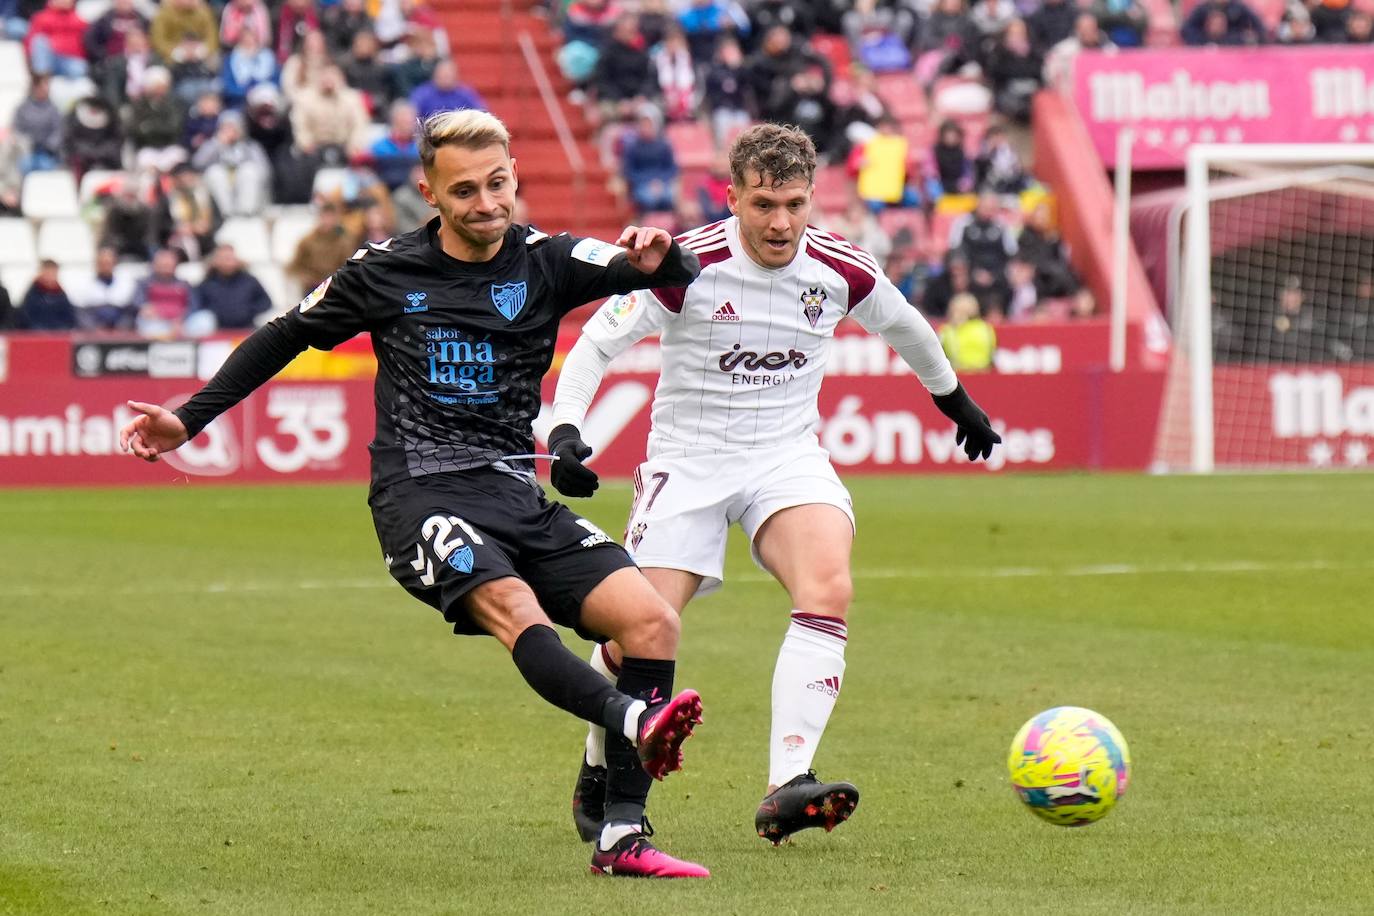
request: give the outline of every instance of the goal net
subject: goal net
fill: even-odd
[[[1206,145],[1190,149],[1186,199],[1171,248],[1170,318],[1177,343],[1167,382],[1156,451],[1156,467],[1161,470],[1344,468],[1374,467],[1374,145]]]

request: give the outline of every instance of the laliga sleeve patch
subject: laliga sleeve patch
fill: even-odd
[[[571,256],[575,259],[604,268],[617,255],[626,250],[606,242],[590,238],[586,238],[579,241],[571,251]]]
[[[620,334],[631,324],[633,318],[643,303],[643,294],[637,291],[612,297],[597,311],[596,318],[606,332],[613,336]]]
[[[298,309],[303,313],[307,311],[322,300],[329,288],[332,281],[332,275],[317,285],[301,302]]]

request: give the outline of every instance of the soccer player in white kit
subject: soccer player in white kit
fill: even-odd
[[[662,370],[652,407],[647,459],[634,473],[635,493],[626,532],[626,546],[651,583],[680,613],[694,596],[712,591],[722,584],[727,528],[738,522],[750,539],[753,556],[789,593],[793,609],[774,672],[768,789],[755,817],[757,833],[774,843],[811,825],[832,829],[852,814],[860,793],[850,782],[821,782],[810,767],[840,690],[844,673],[854,517],[851,500],[817,438],[819,391],[835,326],[847,315],[883,337],[908,363],[956,428],[968,458],[987,457],[1000,438],[960,384],[930,325],[887,279],[871,256],[834,234],[809,226],[816,157],[811,139],[795,128],[761,123],[741,133],[730,150],[731,183],[726,196],[733,216],[679,236],[702,264],[701,275],[685,289],[646,289],[610,299],[588,322],[559,374],[550,439],[552,484],[566,496],[591,496],[597,475],[581,462],[591,454],[578,430],[611,359],[650,334],[661,333]],[[579,833],[588,841],[600,831],[604,778],[604,729],[591,729],[573,803]],[[620,650],[613,643],[597,648],[591,663],[613,680]]]

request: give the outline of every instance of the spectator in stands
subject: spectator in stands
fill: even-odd
[[[378,244],[383,244],[395,235],[395,225],[387,211],[380,207],[371,207],[364,211],[362,242]]]
[[[180,251],[187,260],[197,261],[213,247],[215,234],[222,221],[217,205],[199,173],[186,162],[173,168],[171,186],[160,196],[155,217],[155,236],[161,246]]]
[[[1343,361],[1374,361],[1374,275],[1364,272],[1357,276],[1353,291],[1341,301],[1336,331],[1337,342],[1334,348],[1334,356]]]
[[[1078,295],[1082,285],[1069,262],[1067,245],[1063,241],[1054,223],[1050,207],[1042,202],[1031,211],[1017,239],[1017,255],[1032,264],[1035,270],[1034,281],[1040,298],[1058,298]]]
[[[1342,43],[1346,40],[1347,22],[1351,12],[1350,0],[1305,0],[1306,6],[1312,25],[1316,32],[1316,42],[1321,43]]]
[[[1036,282],[1036,267],[1023,254],[1019,254],[1008,263],[1006,276],[1009,292],[1005,319],[1012,322],[1028,322],[1038,317],[1038,308],[1040,297]]]
[[[189,284],[176,276],[175,271],[179,261],[178,253],[165,247],[154,252],[150,274],[137,284],[132,303],[137,310],[136,330],[145,337],[164,339],[180,336],[183,322],[190,311],[193,291]]]
[[[652,49],[664,40],[671,28],[678,26],[676,17],[668,10],[667,0],[640,0],[637,16],[637,22],[640,33],[644,41],[644,47]],[[697,61],[698,64],[703,64],[707,61]]]
[[[1017,252],[1017,242],[1010,229],[1000,218],[998,194],[983,191],[979,196],[975,210],[956,221],[951,230],[950,249],[959,251],[968,261],[973,270],[983,270],[999,277],[1004,273],[1008,262]]]
[[[39,75],[53,75],[71,78],[85,77],[88,70],[84,40],[87,25],[75,11],[74,0],[48,0],[47,5],[32,16],[24,42],[32,73]]]
[[[404,234],[429,222],[435,215],[435,211],[424,199],[418,189],[419,182],[424,176],[422,165],[416,164],[410,171],[407,180],[392,191],[393,214],[397,233]]]
[[[486,104],[480,95],[470,86],[460,82],[456,63],[451,60],[442,60],[437,65],[430,81],[415,89],[409,97],[422,120],[439,111],[470,108],[485,110]]]
[[[844,32],[854,60],[861,62],[866,68],[881,72],[908,71],[912,65],[911,50],[918,34],[919,14],[914,5],[903,0],[857,0],[843,18]]]
[[[829,87],[831,69],[824,59],[794,41],[791,33],[784,26],[774,26],[764,36],[759,50],[749,59],[746,68],[748,86],[757,107],[754,113],[759,119],[781,121],[786,113],[782,108],[792,75],[811,66],[819,66],[826,75],[826,91]]]
[[[271,166],[272,182],[271,198],[279,204],[300,204],[309,202],[315,168],[313,161],[308,157],[295,155],[294,138],[281,93],[276,87],[269,84],[261,84],[250,91],[245,111],[247,135],[259,144],[267,155]]]
[[[21,161],[20,168],[24,174],[37,170],[52,170],[60,167],[63,153],[63,120],[61,114],[50,98],[50,77],[36,74],[32,79],[28,96],[16,109],[12,127],[14,134],[26,144],[28,151]]]
[[[831,216],[828,225],[834,231],[853,244],[872,255],[879,265],[885,264],[894,247],[893,240],[882,227],[872,210],[861,200],[856,197],[849,202],[843,214]]]
[[[183,105],[171,94],[172,76],[165,68],[153,67],[144,74],[144,90],[142,95],[133,101],[126,117],[126,133],[136,150],[136,164],[141,170],[150,168],[165,172],[187,158],[187,151],[181,144],[183,133]]]
[[[38,273],[19,307],[15,322],[17,329],[37,331],[67,331],[75,328],[76,316],[75,310],[59,281],[57,261],[44,258],[40,263]]]
[[[1374,41],[1374,22],[1369,13],[1357,10],[1352,12],[1347,19],[1345,41],[1350,44],[1368,44]]]
[[[1148,14],[1139,0],[1093,0],[1090,10],[1096,18],[1100,27],[1114,44],[1120,47],[1138,47],[1143,44],[1145,31],[1148,26]]]
[[[698,224],[727,219],[731,214],[728,204],[727,192],[731,181],[728,157],[724,152],[719,152],[708,169],[697,185],[696,192],[696,202],[701,212]]]
[[[826,162],[836,161],[837,153],[848,146],[837,120],[837,109],[828,92],[825,73],[819,66],[813,66],[792,74],[786,93],[778,104],[785,123],[799,127],[811,137],[822,160]]]
[[[989,58],[1010,24],[1020,17],[1013,0],[980,0],[973,6],[968,18],[968,28],[966,33],[969,37],[965,39],[964,58],[986,65]]]
[[[1246,342],[1247,353],[1262,361],[1291,363],[1324,361],[1327,355],[1327,329],[1313,305],[1300,277],[1289,275],[1280,291],[1276,309],[1271,315],[1268,325],[1262,328],[1256,339]]]
[[[908,138],[903,134],[900,122],[889,115],[880,119],[876,133],[860,146],[856,147],[851,158],[851,167],[857,168],[857,196],[876,211],[888,206],[915,206],[921,203],[918,190],[910,185],[917,163]]]
[[[270,49],[273,41],[272,18],[267,6],[260,0],[230,0],[223,8],[220,20],[220,45],[225,48],[235,48],[245,34],[251,34],[257,39],[257,48]]]
[[[119,255],[115,248],[103,246],[97,250],[94,273],[87,279],[74,285],[69,296],[76,310],[76,327],[85,330],[124,330],[132,328],[134,315],[132,304],[136,285],[129,276],[116,271]]]
[[[917,39],[916,49],[918,56],[933,55],[937,58],[962,54],[964,40],[969,34],[968,14],[964,0],[936,0],[933,8],[928,15]],[[941,61],[929,59],[923,63],[918,61],[918,74],[929,77],[941,68]]]
[[[390,66],[391,98],[409,98],[411,93],[417,88],[430,80],[439,61],[436,47],[432,34],[422,31],[410,33],[406,42],[407,53],[403,60]]]
[[[749,34],[750,26],[748,18],[738,4],[730,0],[689,0],[678,16],[678,23],[682,28],[694,59],[702,62],[709,61],[719,40],[727,34],[741,40]]]
[[[816,30],[816,26],[814,13],[809,4],[795,2],[795,0],[755,0],[746,7],[749,14],[751,35],[763,35],[772,27],[780,25],[799,38],[809,38]]]
[[[126,37],[130,31],[146,32],[150,23],[136,8],[133,0],[114,0],[110,9],[92,22],[85,32],[83,40],[86,59],[93,63],[109,57],[116,57],[125,53]]]
[[[662,107],[669,121],[684,121],[694,117],[696,105],[696,69],[683,30],[675,24],[670,24],[661,44],[652,51],[651,58],[662,99]]]
[[[346,86],[342,72],[337,66],[328,66],[321,72],[318,87],[300,92],[291,110],[291,120],[296,146],[307,156],[317,157],[326,165],[335,166],[343,164],[349,156],[366,149],[369,117],[360,93]]]
[[[1258,16],[1243,0],[1203,0],[1186,18],[1181,28],[1181,35],[1185,44],[1193,46],[1210,45],[1251,45],[1264,43],[1265,37],[1265,28]]]
[[[991,368],[997,344],[994,328],[980,316],[980,306],[978,300],[970,293],[961,293],[954,296],[949,303],[948,321],[940,330],[940,342],[953,367],[959,372],[972,372],[985,371]]]
[[[238,42],[227,56],[222,73],[222,92],[225,103],[232,108],[242,107],[250,90],[256,85],[276,82],[279,74],[276,58],[270,50],[260,44],[255,31],[245,30],[240,36]]]
[[[992,125],[985,132],[981,149],[974,162],[974,186],[977,191],[1006,195],[1015,195],[1027,189],[1031,182],[1019,155],[1012,146],[1007,129],[1000,125]]]
[[[117,114],[107,101],[96,95],[77,100],[64,122],[64,148],[67,154],[67,162],[78,180],[86,171],[94,169],[117,170],[122,167],[123,133]]]
[[[319,32],[321,23],[315,5],[315,0],[286,0],[279,13],[275,50],[278,61],[283,63],[298,50],[307,34]]]
[[[373,32],[373,21],[366,8],[366,0],[341,0],[326,7],[321,15],[321,29],[331,54],[341,56],[351,48],[355,36],[361,32]]]
[[[562,29],[565,43],[582,42],[594,49],[599,50],[609,41],[614,24],[621,18],[624,12],[622,8],[611,0],[574,0],[565,11]]]
[[[709,114],[712,130],[717,146],[723,148],[728,145],[728,138],[735,132],[748,126],[751,120],[750,112],[753,107],[748,91],[743,54],[737,41],[728,38],[722,40],[706,73],[702,102]]]
[[[221,113],[215,136],[205,142],[192,158],[192,166],[203,174],[204,181],[221,214],[227,217],[257,216],[266,205],[270,174],[269,162],[261,146],[246,136],[243,115],[235,109]]]
[[[380,57],[381,47],[375,34],[370,31],[362,31],[355,34],[349,53],[343,57],[341,65],[348,85],[362,93],[374,121],[384,120],[390,102],[391,80],[390,73]]]
[[[331,204],[320,207],[316,226],[299,243],[291,261],[286,267],[286,273],[297,282],[303,291],[313,290],[320,283],[346,262],[356,248],[357,238],[347,232],[342,223],[339,208]]]
[[[0,216],[20,216],[21,193],[23,176],[22,162],[25,155],[26,143],[15,131],[0,124]]]
[[[98,93],[117,110],[122,110],[125,105],[142,96],[145,86],[147,73],[151,70],[160,69],[156,55],[151,49],[147,34],[140,30],[130,29],[124,36],[125,49],[121,55],[96,60],[92,69],[91,77],[98,87]]]
[[[208,262],[208,268],[204,278],[194,292],[192,312],[187,321],[188,327],[194,323],[199,325],[200,336],[218,329],[233,330],[254,328],[258,316],[271,312],[274,304],[259,280],[247,270],[232,245],[220,244],[214,248]]]
[[[280,84],[287,103],[293,103],[299,95],[307,90],[318,87],[320,74],[327,68],[334,65],[323,34],[318,32],[311,32],[306,34],[299,49],[287,59],[281,70]]]
[[[373,143],[369,150],[374,170],[391,191],[405,183],[419,157],[416,135],[417,111],[407,100],[398,100],[391,105],[388,133]]]
[[[871,135],[879,120],[889,113],[887,107],[876,90],[876,77],[867,69],[855,66],[851,70],[850,80],[835,80],[831,88],[830,97],[835,106],[834,124],[835,144],[831,154],[831,161],[843,161],[849,157],[855,144],[865,141]]]
[[[967,154],[965,132],[958,122],[946,119],[939,127],[937,138],[932,150],[931,162],[942,193],[947,194],[962,194],[971,192],[974,188],[974,176],[973,165]]]
[[[1282,19],[1276,29],[1275,38],[1279,43],[1289,45],[1306,45],[1319,41],[1317,31],[1307,7],[1299,0],[1291,0],[1286,6]]]
[[[116,185],[115,193],[104,201],[104,215],[100,247],[114,250],[120,259],[138,262],[147,262],[153,247],[154,228],[154,212],[139,196],[137,182],[131,177],[127,177]]]
[[[1044,60],[1040,52],[1032,46],[1026,24],[1023,20],[1013,19],[1008,24],[1000,40],[989,56],[985,70],[993,88],[995,108],[1001,113],[1022,123],[1029,123],[1032,96],[1042,87]]]
[[[447,32],[438,16],[425,0],[381,0],[374,21],[373,29],[384,47],[389,47],[402,41],[407,35],[419,31],[424,31],[433,37],[438,57],[442,59],[451,57]]]
[[[657,109],[647,105],[641,109],[636,122],[636,131],[627,142],[622,155],[622,170],[630,196],[639,214],[655,211],[673,211],[676,202],[678,169],[673,148],[664,135],[660,115]]]
[[[634,14],[626,14],[616,21],[609,41],[602,50],[588,85],[598,102],[602,104],[605,114],[610,114],[609,110],[622,107],[619,103],[628,103],[630,108],[637,109],[645,100],[658,94],[656,78],[649,58],[643,47]]]
[[[1048,54],[1051,49],[1074,34],[1079,11],[1077,4],[1064,0],[1042,0],[1040,8],[1029,14],[1025,19],[1032,47],[1042,56]]]
[[[214,92],[205,92],[200,95],[188,113],[184,126],[183,143],[192,155],[209,139],[215,134],[223,108],[223,102],[219,94]]]
[[[1074,31],[1072,35],[1056,44],[1046,56],[1044,70],[1044,83],[1051,88],[1069,87],[1072,74],[1072,62],[1083,50],[1116,51],[1116,46],[1101,30],[1096,16],[1089,12],[1080,12],[1074,21]]]
[[[150,36],[152,48],[161,60],[172,68],[200,65],[210,70],[218,70],[219,42],[219,29],[214,14],[204,0],[163,0],[152,22]]]

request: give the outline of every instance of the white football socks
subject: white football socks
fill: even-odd
[[[590,724],[585,746],[585,760],[590,766],[606,767],[605,744],[606,731],[604,727],[594,724]],[[613,684],[617,682],[618,672],[614,672],[611,668],[603,645],[595,645],[588,664]],[[630,738],[632,744],[636,742],[637,735]]]
[[[791,620],[777,659],[772,688],[772,719],[770,745],[769,785],[779,786],[810,769],[819,743],[838,696],[845,667],[844,651],[847,637],[847,625],[839,618],[793,610]]]

